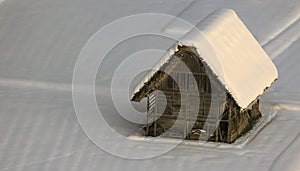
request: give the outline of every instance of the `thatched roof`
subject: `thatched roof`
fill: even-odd
[[[178,49],[176,49],[178,45],[183,45],[195,48],[197,52],[222,84],[235,100],[241,109],[245,109],[263,93],[278,77],[278,73],[276,68],[272,61],[254,37],[233,10],[224,9],[214,12],[197,25],[198,31],[193,30],[190,32],[172,48],[170,49],[168,54],[162,57],[161,61],[154,68],[158,70],[162,67],[167,67],[168,62]],[[150,72],[137,86],[132,97],[137,101],[149,91],[149,85],[157,83],[158,74],[163,74],[160,72]]]

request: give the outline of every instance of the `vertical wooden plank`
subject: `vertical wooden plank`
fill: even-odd
[[[188,139],[187,135],[188,137],[188,110],[187,112],[188,108],[188,105],[187,107],[188,103],[188,93],[186,93],[185,104],[185,115],[184,130],[184,138]]]
[[[219,127],[220,121],[216,128],[216,133],[215,137],[216,135],[215,142],[218,142],[219,141],[218,137],[219,139],[218,135],[219,137],[219,129],[220,131]]]
[[[157,108],[157,100],[155,103],[154,119],[154,136],[158,135],[157,134],[157,122],[156,118]],[[157,98],[158,95],[156,91],[155,95]]]
[[[150,106],[149,93],[147,96],[147,110],[146,125],[146,136],[150,135],[149,134],[149,116],[150,112],[149,114]]]
[[[229,111],[228,118],[228,126],[227,130],[228,128],[227,138],[227,142],[230,143],[231,142],[232,128],[231,129],[232,125],[232,117],[231,119],[232,115],[232,106],[233,105],[229,104],[229,109],[228,113]]]

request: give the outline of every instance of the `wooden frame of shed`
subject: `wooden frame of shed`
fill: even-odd
[[[164,67],[173,66],[166,72],[158,71],[139,93],[134,94],[132,101],[139,101],[143,98],[147,97],[147,123],[145,126],[145,136],[162,136],[172,138],[183,138],[193,140],[200,140],[198,139],[213,141],[231,143],[244,133],[248,131],[251,127],[261,116],[259,109],[259,100],[255,101],[249,109],[241,111],[240,107],[236,103],[229,93],[225,90],[221,83],[214,77],[201,60],[192,47],[182,46],[174,55],[185,63],[190,69],[192,73],[184,73],[178,72],[180,65],[173,62],[171,57]],[[198,115],[195,121],[189,119],[189,113],[197,111]],[[173,126],[176,121],[180,123],[172,132],[164,134],[167,130]],[[192,76],[196,79],[197,85],[191,85],[189,80]],[[172,72],[181,82],[175,82],[169,74]],[[179,117],[179,109],[183,109],[184,117]],[[165,98],[167,99],[166,106],[162,102]],[[179,83],[184,90],[179,91]],[[154,90],[162,90],[163,95]],[[216,91],[214,95],[212,93],[212,88]],[[200,108],[194,108],[197,104]],[[184,100],[183,107],[181,100]],[[150,123],[151,119],[155,122]],[[199,96],[194,94],[198,92]],[[199,97],[201,99],[194,99]]]
[[[235,12],[230,9],[222,9],[214,12],[208,16],[197,25],[197,29],[193,29],[186,34],[175,46],[170,48],[168,52],[154,68],[159,70],[155,72],[151,71],[136,87],[132,96],[132,101],[139,102],[142,98],[147,98],[147,124],[145,125],[146,135],[151,136],[161,136],[191,139],[203,139],[220,142],[232,143],[239,137],[249,130],[256,121],[261,115],[259,108],[259,102],[260,96],[278,79],[278,71],[270,58]],[[189,68],[191,72],[181,72],[181,64],[174,59],[179,58]],[[162,107],[163,102],[160,93],[154,90],[160,90],[166,98],[166,105]],[[193,123],[191,126],[190,117],[192,113],[197,113],[196,117],[192,119]],[[175,82],[169,75],[178,76],[179,81]],[[196,85],[187,80],[192,77],[195,78]],[[174,123],[179,123],[176,128],[173,129]],[[195,99],[195,94],[197,94],[200,99]],[[179,91],[178,87],[183,87]],[[179,110],[183,110],[183,115]]]

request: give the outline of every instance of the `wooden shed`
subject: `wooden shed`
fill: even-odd
[[[198,26],[201,36],[205,36],[205,41],[199,38],[199,33],[192,32],[175,45],[175,50],[162,58],[161,62],[154,67],[158,71],[149,73],[144,80],[139,83],[133,93],[132,100],[137,102],[144,98],[147,98],[147,123],[144,127],[146,136],[161,136],[177,138],[183,138],[195,140],[206,140],[219,142],[232,143],[243,134],[252,128],[252,126],[261,116],[259,109],[259,98],[267,88],[271,86],[278,76],[276,68],[268,56],[233,10],[223,9],[215,12],[204,19]],[[205,53],[207,46],[200,45],[209,42],[209,46],[214,50],[215,54],[209,53]],[[185,66],[189,68],[189,73],[181,69]],[[191,116],[192,113],[197,113],[196,117]]]

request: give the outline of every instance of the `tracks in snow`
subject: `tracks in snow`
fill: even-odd
[[[300,36],[299,27],[300,29],[300,14],[298,14],[295,18],[288,23],[277,32],[273,35],[272,34],[271,39],[269,39],[263,43],[262,44],[263,47],[267,52],[273,60],[279,56],[291,46]]]

